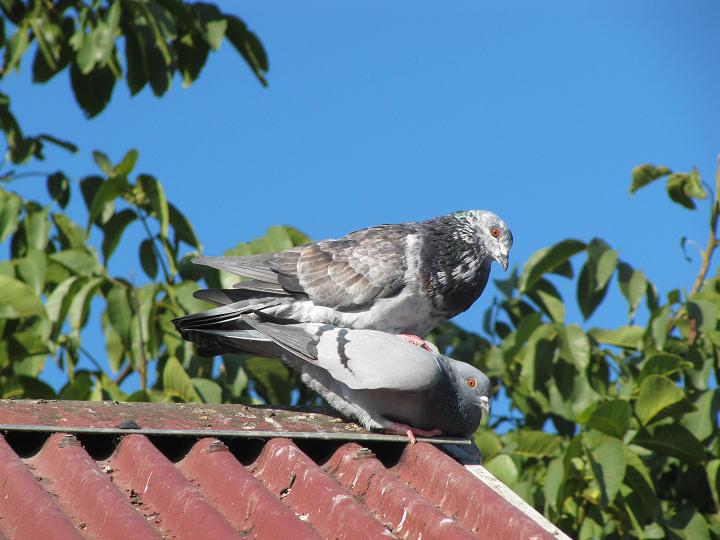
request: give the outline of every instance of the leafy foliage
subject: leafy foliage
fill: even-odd
[[[230,279],[211,269],[201,270],[188,261],[202,248],[188,219],[165,198],[161,183],[146,173],[131,178],[138,152],[132,150],[115,166],[100,151],[92,154],[101,172],[78,181],[87,207],[87,223],[76,223],[66,214],[1,188],[0,193],[0,240],[9,241],[10,259],[0,263],[0,393],[1,397],[56,397],[54,391],[37,380],[49,354],[67,374],[68,380],[59,397],[78,399],[119,399],[165,401],[220,401],[251,402],[242,361],[233,357],[225,359],[218,376],[213,379],[214,361],[196,356],[190,345],[182,341],[170,322],[172,318],[208,307],[191,296],[201,286],[198,280],[217,285]],[[149,280],[154,280],[161,269],[162,280],[140,285],[126,278],[111,276],[107,266],[128,225],[139,221],[147,235],[138,244],[139,261]],[[298,383],[283,365],[263,362],[252,367],[260,395],[288,400],[290,389]],[[100,300],[104,308],[100,316],[110,370],[119,373],[114,381],[90,352],[83,348],[81,330],[87,326],[95,299]],[[229,252],[250,254],[284,249],[309,240],[291,227],[270,227],[266,236],[249,244],[241,243]],[[141,390],[128,397],[118,386],[131,372],[139,373]],[[50,175],[47,180],[49,197],[58,202],[58,174]],[[88,241],[88,233],[94,228],[102,234],[101,254]],[[84,354],[97,369],[91,371],[74,369]],[[61,203],[72,195],[70,184],[63,184]],[[156,370],[154,387],[147,386],[150,365]],[[276,385],[287,389],[281,395],[275,391]],[[193,250],[180,256],[182,246]]]
[[[133,96],[149,85],[156,96],[163,96],[170,87],[175,74],[181,74],[184,86],[189,86],[199,75],[211,51],[218,50],[225,38],[235,48],[261,83],[266,84],[265,75],[269,68],[266,54],[260,41],[237,16],[223,13],[214,4],[179,0],[110,0],[87,3],[80,0],[57,2],[44,2],[33,0],[3,0],[0,4],[0,51],[3,55],[0,71],[0,80],[19,68],[23,59],[34,51],[32,66],[33,82],[44,83],[67,69],[77,103],[89,118],[101,113],[109,102],[116,82],[124,77]],[[0,126],[6,137],[9,159],[15,163],[22,163],[33,157],[43,159],[43,143],[50,142],[76,152],[76,145],[47,134],[26,137],[10,110],[10,97],[0,92]],[[122,37],[125,47],[119,46]]]
[[[718,456],[720,452],[720,432],[718,428],[720,364],[720,276],[706,278],[710,258],[717,245],[718,200],[711,200],[710,238],[695,285],[689,293],[672,290],[664,302],[646,276],[618,258],[618,253],[598,238],[586,244],[570,239],[539,251],[526,262],[521,272],[497,286],[503,294],[486,317],[486,333],[498,341],[471,352],[441,338],[440,348],[485,370],[506,392],[519,416],[494,419],[489,426],[474,435],[489,469],[569,534],[582,538],[619,537],[658,538],[708,538],[720,536]],[[565,305],[551,274],[574,280],[579,310],[587,319],[605,298],[613,278],[628,303],[628,322],[616,328],[588,328],[564,322]],[[688,208],[695,208],[694,199],[706,198],[698,173],[671,173],[668,168],[645,165],[633,170],[633,191],[668,173],[669,198]],[[675,186],[678,178],[691,185],[680,198]],[[503,422],[513,427],[500,437],[494,431]],[[648,313],[645,322],[639,323],[638,310]],[[574,272],[579,258],[581,271]]]

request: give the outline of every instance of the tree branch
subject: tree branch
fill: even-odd
[[[712,256],[718,244],[717,237],[717,226],[720,207],[718,202],[711,190],[711,209],[710,230],[707,244],[705,249],[702,253],[702,260],[700,268],[690,293],[690,296],[692,296],[701,290],[711,263]],[[718,159],[718,168],[716,174],[716,186],[715,193],[720,194],[720,156]]]

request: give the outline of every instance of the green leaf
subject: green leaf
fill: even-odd
[[[83,228],[79,225],[71,220],[67,215],[58,213],[52,213],[52,219],[58,231],[58,235],[63,249],[84,249],[87,237]]]
[[[684,540],[713,540],[705,517],[700,512],[694,511],[689,519],[684,515],[680,516],[676,516],[668,522],[668,528],[673,534],[671,538],[678,538]]]
[[[102,267],[95,256],[85,251],[70,249],[57,252],[49,255],[49,259],[60,264],[75,274],[87,276],[100,272]]]
[[[0,274],[0,319],[12,319],[44,314],[45,312],[41,299],[35,293],[31,287],[22,282],[7,276]]]
[[[247,386],[248,378],[243,368],[244,358],[238,355],[226,354],[222,357],[225,370],[223,385],[234,401],[238,401],[241,397]]]
[[[44,251],[47,245],[50,227],[48,216],[49,212],[49,208],[43,208],[45,209],[28,212],[24,225],[28,248],[40,251]]]
[[[578,240],[570,239],[561,242],[551,247],[541,249],[531,256],[525,264],[519,282],[518,287],[521,293],[531,290],[537,282],[544,274],[552,271],[568,261],[568,259],[585,248],[586,244]]]
[[[3,69],[3,73],[8,73],[15,69],[19,69],[20,60],[25,52],[29,44],[29,30],[24,20],[23,23],[9,40],[5,40],[5,53]]]
[[[69,304],[68,294],[72,286],[79,279],[76,275],[66,279],[57,285],[48,296],[45,307],[49,320],[54,324],[58,324],[62,323],[67,311]]]
[[[67,383],[62,389],[60,393],[60,399],[65,400],[75,400],[84,401],[89,400],[93,384],[89,371],[77,371],[72,380]]]
[[[238,18],[232,15],[226,15],[227,25],[226,34],[227,38],[242,56],[253,71],[260,82],[265,86],[267,83],[264,75],[268,70],[268,64],[267,57],[262,45],[257,37],[251,32],[247,28],[244,22]]]
[[[152,280],[156,278],[158,270],[158,264],[153,240],[149,239],[144,239],[139,248],[139,253],[142,267],[145,272]]]
[[[506,454],[499,454],[483,465],[488,471],[507,486],[513,486],[518,481],[519,475],[518,469],[512,458]]]
[[[643,447],[663,455],[674,457],[686,462],[694,464],[704,461],[705,451],[700,441],[689,431],[684,427],[678,424],[663,424],[656,427],[652,433],[645,431],[639,432],[633,440],[632,443]]]
[[[102,245],[102,251],[106,266],[114,252],[125,230],[137,217],[137,213],[133,210],[129,208],[125,208],[119,212],[115,213],[103,226],[104,235]]]
[[[488,429],[481,428],[476,431],[473,436],[473,440],[478,449],[479,450],[483,460],[486,461],[492,458],[502,450],[502,444],[498,436],[492,431]]]
[[[200,397],[202,402],[207,403],[222,403],[222,390],[219,384],[211,380],[204,378],[192,378],[191,380],[194,388]]]
[[[177,237],[177,238],[194,247],[201,251],[202,246],[198,240],[191,224],[183,214],[172,204],[168,203],[169,217],[169,221],[173,228]]]
[[[585,370],[589,364],[590,360],[590,343],[588,338],[584,331],[577,324],[561,327],[558,332],[561,345],[561,355],[576,366],[580,370]]]
[[[107,307],[106,312],[110,323],[121,339],[126,348],[131,348],[131,327],[133,314],[128,297],[126,287],[119,285],[112,287],[107,295]]]
[[[107,176],[113,176],[113,167],[107,155],[100,151],[96,150],[92,152],[92,156],[94,161]]]
[[[629,427],[632,410],[628,401],[621,399],[614,399],[602,403],[592,412],[586,424],[587,428],[591,428],[621,440]]]
[[[105,347],[110,368],[115,372],[119,371],[125,354],[125,349],[120,336],[115,330],[109,320],[107,310],[102,314],[101,319],[102,327],[105,338]]]
[[[669,168],[662,166],[656,166],[649,164],[644,164],[635,167],[632,171],[632,181],[630,191],[632,193],[658,179],[673,172]]]
[[[718,417],[718,412],[720,409],[720,395],[717,389],[713,389],[698,393],[693,403],[697,410],[684,415],[681,422],[698,440],[704,441],[712,435],[717,427]]]
[[[204,32],[204,36],[208,44],[215,50],[219,48],[223,40],[227,26],[227,22],[225,18],[214,5],[205,3],[194,3],[193,8],[203,26]]]
[[[603,437],[598,445],[593,445],[592,449],[587,453],[589,458],[593,475],[600,486],[602,503],[606,507],[612,504],[623,482],[625,476],[627,465],[623,443],[617,439],[609,437]]]
[[[125,44],[126,64],[127,68],[126,79],[131,95],[136,95],[147,83],[149,79],[148,66],[146,53],[145,32],[138,26],[133,25],[125,29]]]
[[[31,399],[57,399],[58,397],[54,390],[49,385],[34,377],[18,376],[17,380],[24,389],[24,398]]]
[[[292,383],[289,369],[278,360],[273,359],[253,358],[246,359],[244,368],[250,379],[255,380],[257,392],[265,399],[268,404],[290,404],[290,393],[292,389]]]
[[[536,304],[555,322],[563,323],[565,315],[565,306],[563,301],[559,292],[551,282],[543,278],[538,281],[533,289],[527,293],[529,297]]]
[[[565,478],[565,469],[563,459],[561,456],[550,461],[546,470],[545,483],[543,490],[547,504],[554,509],[558,507],[558,497]]]
[[[109,102],[111,98],[116,79],[112,71],[108,66],[94,69],[88,74],[83,74],[77,63],[73,62],[70,69],[72,87],[76,101],[88,118],[92,118],[101,112]]]
[[[206,62],[210,49],[207,41],[195,33],[189,33],[182,36],[182,38],[175,43],[178,57],[178,67],[183,76],[183,87],[187,88],[192,82],[196,80]]]
[[[716,507],[720,507],[720,459],[713,459],[707,463],[705,468],[707,475],[708,483],[710,487],[713,500],[714,500]]]
[[[707,300],[695,300],[687,303],[687,311],[689,319],[694,319],[698,330],[704,334],[708,333],[716,328],[717,324],[717,306],[714,302]]]
[[[0,190],[0,243],[5,241],[9,235],[13,234],[17,229],[19,220],[18,219],[21,207],[21,201],[19,197],[13,194]]]
[[[174,393],[186,402],[199,402],[201,399],[193,384],[191,379],[176,357],[171,356],[167,361],[163,370],[163,386],[166,392]]]
[[[120,176],[127,176],[134,168],[138,158],[138,151],[134,149],[130,149],[126,154],[118,165],[113,168],[113,174]],[[120,5],[117,1],[114,5]]]
[[[162,186],[154,177],[147,175],[140,175],[139,180],[144,192],[148,197],[153,211],[160,222],[162,238],[167,238],[169,219],[169,210],[167,201]]]
[[[668,376],[679,372],[685,367],[690,364],[681,357],[675,354],[667,353],[657,353],[648,356],[642,365],[641,371],[636,380],[636,384],[640,384],[644,379],[650,375],[661,375]]]
[[[91,205],[89,209],[89,216],[87,230],[89,231],[91,226],[98,218],[102,217],[101,223],[107,221],[113,214],[111,209],[108,213],[108,208],[127,186],[127,183],[123,177],[112,177],[102,183],[92,199]]]
[[[46,257],[44,252],[33,250],[29,250],[25,257],[15,260],[19,277],[26,283],[31,286],[37,295],[41,296],[44,288],[46,273]]]
[[[689,209],[695,209],[695,204],[692,198],[703,199],[707,196],[702,186],[698,171],[695,169],[690,173],[674,173],[669,176],[667,182],[667,190],[668,194],[673,201]]]
[[[654,420],[658,420],[669,415],[680,414],[694,410],[692,406],[687,400],[682,389],[678,388],[673,381],[664,376],[656,375],[649,375],[641,383],[636,404],[636,413],[641,423],[645,426]]]
[[[47,188],[51,198],[57,202],[61,208],[65,208],[69,202],[70,192],[70,186],[68,178],[63,173],[58,171],[52,174],[47,177]]]
[[[71,301],[68,311],[71,326],[71,330],[77,332],[84,326],[87,321],[90,303],[97,289],[103,283],[103,278],[90,278],[84,283],[74,295]]]
[[[642,326],[623,326],[616,329],[604,329],[594,328],[589,331],[589,335],[599,342],[609,345],[632,349],[640,349],[642,346],[642,342],[645,330]]]
[[[512,453],[516,455],[527,457],[551,457],[557,455],[560,447],[561,438],[541,431],[523,430],[517,431],[516,446]]]

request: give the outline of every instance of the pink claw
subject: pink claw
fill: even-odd
[[[442,435],[441,430],[437,429],[429,430],[425,430],[413,427],[402,423],[390,422],[386,428],[385,432],[391,434],[407,435],[410,444],[413,445],[417,442],[415,436],[416,435],[424,437],[433,437]]]
[[[433,350],[428,343],[421,338],[415,335],[411,334],[397,334],[397,337],[411,344],[415,345],[428,351],[433,352]]]

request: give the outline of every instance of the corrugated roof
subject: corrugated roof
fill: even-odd
[[[0,439],[0,538],[119,538],[259,538],[278,539],[329,538],[365,539],[376,538],[560,538],[565,536],[478,465],[463,466],[434,445],[422,442],[411,446],[389,437],[375,435],[375,439],[346,442],[346,434],[371,435],[321,414],[228,406],[121,404],[94,402],[0,402],[0,430],[9,429]],[[187,436],[132,433],[123,435],[104,431],[120,425],[167,431],[167,421],[179,430],[197,431],[199,421],[220,436]],[[260,430],[243,429],[236,413]],[[75,430],[76,434],[53,432],[62,429]],[[286,436],[269,436],[266,432],[279,432]],[[290,431],[293,417],[298,432]],[[318,438],[305,438],[312,431]],[[343,439],[329,439],[334,433]]]

